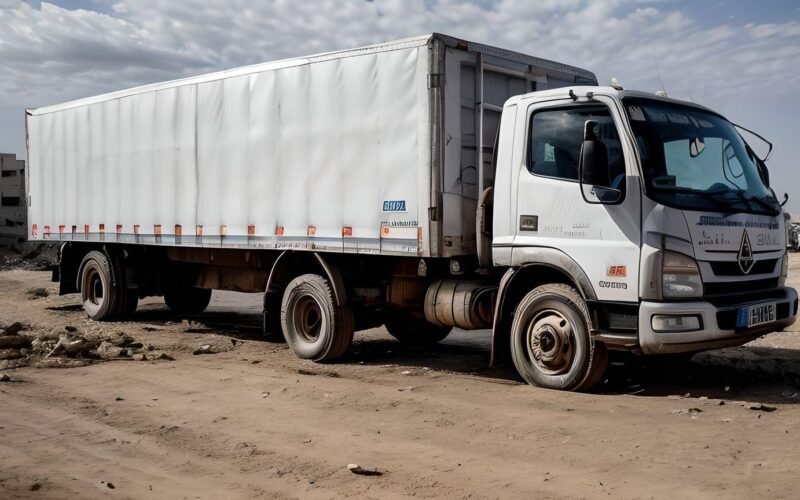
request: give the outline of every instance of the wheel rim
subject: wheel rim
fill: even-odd
[[[559,375],[568,371],[573,362],[575,355],[575,335],[573,326],[569,319],[559,312],[551,309],[542,311],[532,318],[526,331],[526,343],[529,358],[538,370],[547,375]]]
[[[301,338],[308,342],[314,342],[318,340],[323,327],[323,315],[321,306],[312,296],[304,296],[299,298],[294,309],[294,323],[296,331]]]
[[[101,308],[105,298],[106,286],[101,273],[94,267],[86,267],[82,284],[83,300],[84,306],[88,313],[92,314]]]

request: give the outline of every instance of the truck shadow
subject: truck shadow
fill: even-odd
[[[789,404],[800,403],[800,374],[785,370],[756,370],[752,362],[746,367],[720,366],[698,361],[699,357],[645,357],[613,352],[609,368],[601,383],[592,392],[601,395],[628,395],[636,397],[667,397],[686,396],[728,400],[744,400],[756,402]],[[512,365],[489,368],[491,338],[486,335],[467,335],[463,332],[456,333],[442,343],[428,346],[409,346],[396,341],[382,327],[356,333],[351,351],[330,366],[357,364],[377,366],[394,365],[416,369],[429,369],[506,385],[525,385]],[[263,338],[261,328],[261,315],[236,311],[211,311],[196,315],[179,315],[167,309],[148,308],[136,312],[133,321],[160,325],[186,323],[187,332],[223,335],[242,340],[270,343],[276,343]],[[743,353],[763,363],[773,363],[777,360],[800,365],[800,350],[759,347],[742,347],[748,352]]]
[[[765,403],[800,404],[800,377],[791,371],[761,370],[749,363],[722,365],[709,363],[710,355],[703,353],[690,357],[643,357],[622,353],[613,353],[610,366],[602,382],[594,391],[601,394],[625,394],[648,397],[666,397],[685,396],[725,400],[743,400]],[[763,360],[794,360],[800,364],[800,350],[760,347],[740,347],[743,357],[757,351]]]

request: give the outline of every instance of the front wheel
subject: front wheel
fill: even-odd
[[[561,284],[549,284],[537,287],[523,298],[517,307],[511,329],[511,352],[515,367],[524,380],[532,385],[546,388],[577,391],[589,389],[599,382],[608,365],[608,358],[605,345],[592,340],[590,334],[590,317],[585,301],[574,288]]]

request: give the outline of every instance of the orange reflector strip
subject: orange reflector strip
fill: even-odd
[[[383,235],[387,235],[390,233],[390,229],[389,226],[383,226],[382,229],[382,233]]]
[[[317,228],[314,226],[308,226],[307,233],[308,236],[314,236],[316,233]]]
[[[99,224],[99,231],[100,233],[104,233],[105,231],[105,225],[103,224]]]
[[[44,226],[44,234],[50,235],[51,229],[49,225],[45,225],[47,226]]]
[[[133,227],[134,235],[139,235],[139,230],[140,226],[138,225],[134,225]]]
[[[227,226],[225,225],[221,225],[220,227],[219,234],[222,236],[226,236],[227,232]]]
[[[154,225],[154,234],[157,235],[161,235],[161,225]]]
[[[284,227],[282,226],[278,226],[277,228],[276,226],[275,234],[278,236],[283,236],[284,234]]]
[[[175,235],[178,236],[182,235],[182,226],[177,224],[175,226]]]
[[[423,239],[423,232],[422,227],[418,227],[417,235],[418,237],[418,241],[422,241]]]
[[[123,229],[123,225],[121,224],[117,224],[116,227],[116,232],[118,233],[122,233]]]
[[[248,224],[247,231],[248,236],[254,236],[256,231],[255,230],[255,225],[249,225]]]
[[[343,227],[342,232],[343,237],[351,237],[353,233],[353,231],[352,227],[348,226],[344,226],[346,227]]]
[[[87,223],[87,225],[84,225],[84,233],[87,237],[88,236],[90,231],[90,227]]]
[[[32,236],[36,237],[38,232],[38,228],[37,224],[32,224],[31,229]]]
[[[63,225],[59,225],[59,233],[63,233],[65,228],[65,226]]]
[[[201,225],[197,225],[196,228],[196,236],[198,237],[202,237],[203,235],[203,226]]]
[[[73,235],[75,235],[77,231],[77,227],[76,225],[72,225],[71,227],[71,231]]]

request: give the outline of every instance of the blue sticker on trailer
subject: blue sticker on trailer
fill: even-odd
[[[385,200],[383,203],[383,212],[406,212],[406,200]]]

